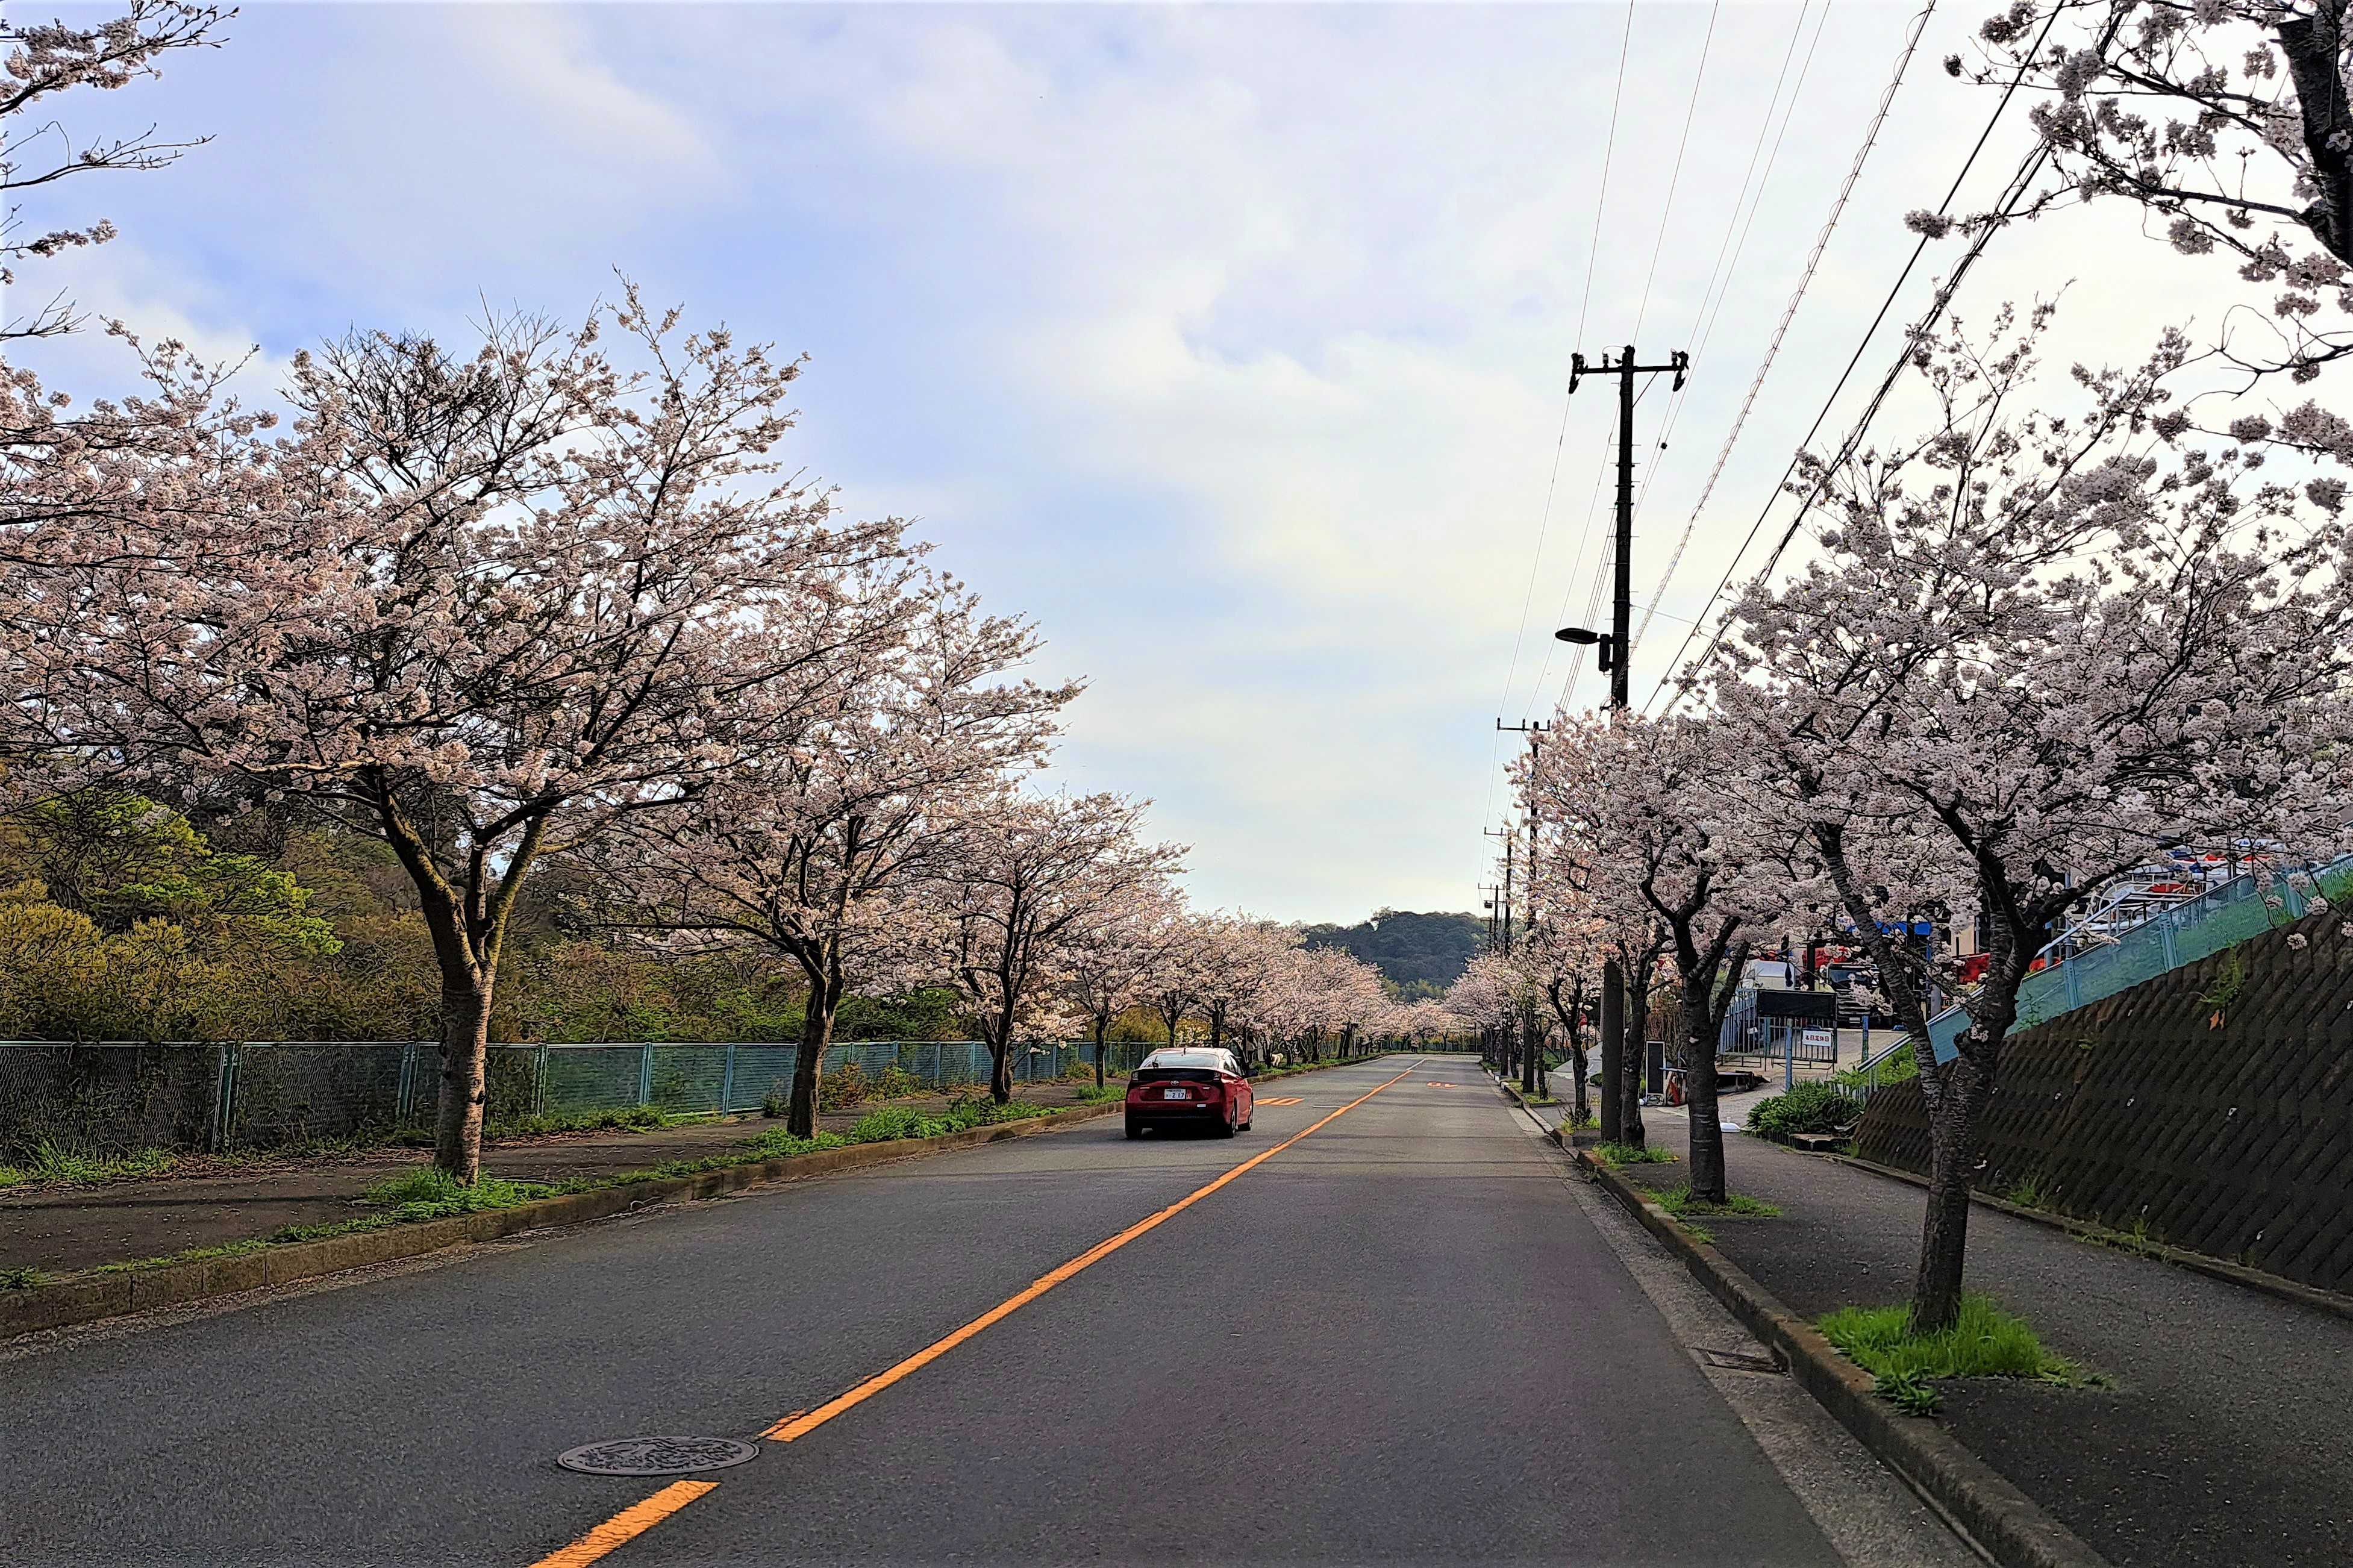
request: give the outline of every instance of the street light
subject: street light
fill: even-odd
[[[1609,673],[1615,666],[1615,639],[1612,635],[1580,627],[1567,627],[1556,631],[1555,635],[1557,640],[1579,646],[1599,645],[1599,670]]]

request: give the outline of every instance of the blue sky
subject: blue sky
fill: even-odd
[[[1501,792],[1493,720],[1549,711],[1568,670],[1548,638],[1563,605],[1578,619],[1598,563],[1607,386],[1562,401],[1569,353],[1639,340],[1645,355],[1696,346],[1707,290],[1793,35],[1805,79],[1686,397],[1652,388],[1636,426],[1647,444],[1674,417],[1637,527],[1637,595],[1650,596],[1885,81],[1912,8],[1840,0],[1832,6],[1638,4],[1610,147],[1624,6],[248,5],[220,53],[174,61],[165,80],[75,108],[78,130],[147,123],[214,139],[165,174],[69,183],[33,221],[109,215],[124,237],[48,268],[90,307],[221,353],[257,345],[256,393],[297,347],[356,325],[459,333],[485,302],[575,318],[626,272],[654,299],[812,356],[791,453],[860,512],[916,515],[944,566],[1046,631],[1043,673],[1089,677],[1059,769],[1070,784],[1151,795],[1159,834],[1191,845],[1195,899],[1285,919],[1356,919],[1376,907],[1473,909]],[[1635,668],[1639,695],[1708,594],[1911,245],[1901,214],[1934,203],[1992,104],[1938,68],[1984,6],[1937,20]],[[2086,277],[2062,324],[2113,358],[2136,357],[2157,320],[2210,308],[2216,279],[2134,235],[2126,216],[2087,212],[2009,235],[1962,304],[1966,314]],[[123,368],[103,340],[83,337],[25,355],[66,385],[103,386]],[[2026,146],[2021,120],[1991,143],[1985,190]]]

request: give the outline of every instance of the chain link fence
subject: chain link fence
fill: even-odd
[[[90,1155],[125,1154],[156,1147],[217,1152],[285,1147],[434,1123],[440,1068],[434,1042],[406,1042],[95,1043],[0,1042],[0,1163],[27,1156],[43,1145]],[[486,1114],[494,1122],[648,1107],[681,1114],[757,1111],[773,1097],[788,1099],[798,1047],[789,1043],[607,1042],[581,1044],[496,1044],[489,1048]],[[985,1042],[843,1042],[828,1048],[821,1069],[829,1074],[854,1064],[870,1086],[895,1069],[925,1089],[986,1085],[992,1063]],[[1011,1066],[1017,1083],[1052,1080],[1093,1063],[1092,1042],[1017,1044]],[[1155,1045],[1116,1041],[1107,1048],[1106,1071],[1128,1072]]]

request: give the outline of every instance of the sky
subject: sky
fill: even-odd
[[[1508,795],[1499,768],[1522,738],[1495,729],[1605,695],[1549,633],[1587,616],[1600,567],[1614,402],[1607,381],[1565,395],[1572,353],[1694,353],[1685,392],[1651,380],[1638,408],[1637,618],[1692,527],[1632,672],[1639,703],[1717,584],[1915,245],[1903,214],[1936,204],[1993,110],[1993,94],[1943,71],[1990,4],[1936,13],[1759,397],[1702,510],[1709,473],[1881,99],[1916,7],[1864,3],[1503,5],[295,5],[259,0],[233,20],[224,50],[169,60],[164,80],[62,107],[78,134],[144,126],[211,140],[165,173],[63,182],[26,212],[35,228],[108,216],[123,237],[47,266],[29,285],[217,354],[246,353],[257,401],[295,350],[357,327],[465,337],[487,310],[576,319],[629,278],[651,299],[809,358],[786,453],[860,515],[905,515],[992,609],[1033,616],[1046,637],[1039,675],[1086,678],[1054,775],[1068,787],[1150,796],[1155,833],[1188,846],[1194,901],[1285,920],[1355,921],[1377,908],[1475,910]],[[2213,317],[2242,285],[2139,234],[2134,216],[2094,206],[2002,234],[1954,307],[1966,319],[2062,289],[2061,350],[2107,363],[2139,359],[2163,321]],[[55,384],[102,392],[126,375],[121,347],[92,333],[20,353]],[[1996,129],[1957,205],[1985,205],[2031,143],[2020,104]],[[1931,249],[1892,319],[1915,314],[1958,242]],[[1883,334],[1857,374],[1874,381],[1894,351]]]

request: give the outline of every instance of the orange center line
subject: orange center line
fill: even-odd
[[[763,1433],[766,1438],[787,1443],[806,1435],[922,1368],[1039,1297],[1410,1075],[1410,1068],[1271,1148],[1238,1165],[1200,1188],[1052,1270],[1018,1293],[929,1346],[813,1411],[791,1413]],[[536,1562],[531,1568],[586,1568],[718,1486],[715,1482],[681,1480],[624,1510],[564,1548]]]
[[[718,1486],[715,1481],[679,1480],[623,1510],[565,1547],[539,1560],[532,1568],[586,1568]]]
[[[795,1441],[924,1366],[1034,1300],[1142,1236],[1409,1075],[1401,1073],[1282,1142],[1237,1166],[1175,1203],[1140,1221],[1040,1278],[1028,1288],[929,1346],[809,1413],[780,1421],[763,1435],[779,1442]]]

